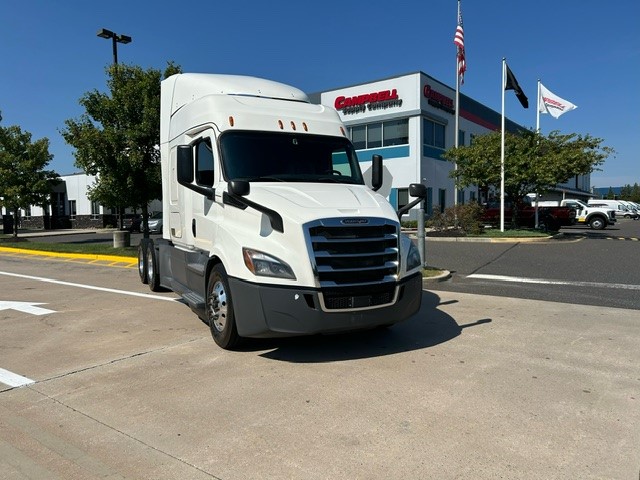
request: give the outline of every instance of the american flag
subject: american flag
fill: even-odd
[[[460,85],[464,83],[464,74],[466,70],[466,62],[465,55],[464,38],[463,21],[460,7],[460,3],[458,0],[458,22],[454,38],[454,43],[457,47],[457,72]]]

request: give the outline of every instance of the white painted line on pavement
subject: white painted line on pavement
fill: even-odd
[[[640,290],[640,285],[627,284],[609,283],[590,282],[570,281],[543,279],[508,276],[502,275],[480,274],[472,274],[467,276],[467,278],[476,279],[481,279],[519,283],[540,284],[577,286],[600,288],[629,289],[627,290]]]
[[[178,299],[169,297],[165,297],[157,295],[147,294],[114,289],[107,288],[75,283],[40,277],[33,276],[0,271],[0,275],[27,279],[60,285],[68,286],[93,290],[126,295],[158,300],[173,301],[171,302],[178,301]]]
[[[11,387],[19,387],[34,383],[35,381],[14,373],[4,369],[0,368],[0,382],[7,385]]]
[[[0,301],[0,311],[5,310],[11,309],[34,315],[43,315],[47,314],[56,313],[55,311],[37,306],[38,305],[43,305],[44,303],[25,302],[9,301]]]

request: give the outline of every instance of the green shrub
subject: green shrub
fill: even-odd
[[[410,220],[406,221],[402,221],[400,225],[404,228],[413,229],[417,228],[417,220]]]
[[[469,235],[477,235],[483,233],[483,226],[480,219],[483,213],[483,207],[475,202],[470,203],[447,208],[441,213],[437,207],[433,207],[435,212],[426,224],[437,231],[443,231],[457,228],[461,233]]]

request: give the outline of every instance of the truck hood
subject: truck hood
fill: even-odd
[[[372,216],[388,218],[397,220],[397,215],[393,209],[383,197],[364,185],[300,183],[290,184],[261,184],[251,183],[251,194],[247,198],[251,200],[276,211],[284,218],[303,223],[320,218],[327,218],[341,216]]]

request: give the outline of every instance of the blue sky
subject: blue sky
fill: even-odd
[[[75,173],[73,151],[59,135],[65,120],[83,114],[77,100],[89,90],[105,90],[106,68],[112,60],[111,41],[95,36],[100,27],[133,37],[132,43],[118,46],[118,62],[162,69],[172,59],[187,72],[247,74],[289,83],[311,93],[421,70],[450,86],[455,86],[455,47],[452,42],[456,24],[457,0],[443,0],[394,2],[373,0],[365,2],[325,0],[321,2],[278,1],[188,2],[151,1],[2,0],[0,14],[0,108],[4,126],[16,124],[33,134],[33,140],[48,136],[54,158],[49,167],[61,174]],[[617,151],[592,178],[592,186],[603,187],[640,183],[640,2],[633,0],[606,2],[591,0],[544,0],[532,1],[462,0],[468,70],[461,92],[499,112],[501,108],[501,61],[504,56],[527,96],[531,107],[523,109],[511,91],[506,94],[506,116],[528,128],[535,128],[537,79],[555,94],[579,106],[556,120],[548,115],[541,115],[542,134],[555,130],[593,135]]]

